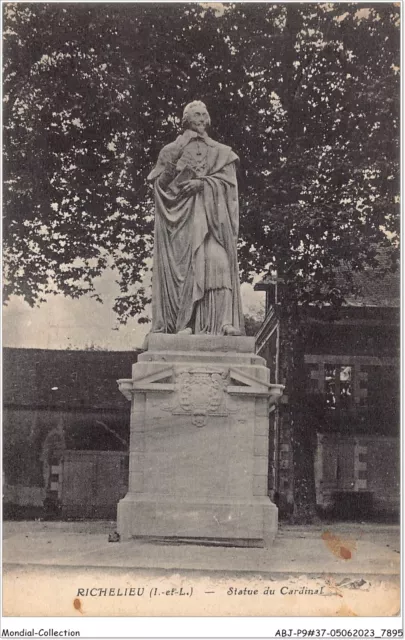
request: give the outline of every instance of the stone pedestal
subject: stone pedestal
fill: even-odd
[[[127,495],[118,504],[118,531],[123,539],[141,537],[185,540],[238,545],[263,546],[271,543],[277,531],[277,509],[267,496],[268,462],[268,407],[282,392],[282,386],[269,384],[269,372],[263,359],[254,354],[254,338],[221,336],[150,334],[147,348],[133,367],[132,378],[118,381],[121,392],[131,401],[131,418],[129,488]]]

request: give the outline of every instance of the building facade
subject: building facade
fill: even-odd
[[[394,516],[399,513],[400,467],[399,441],[400,373],[400,335],[399,276],[392,273],[379,282],[370,271],[358,277],[361,296],[347,298],[338,315],[329,308],[307,310],[302,321],[306,336],[301,373],[306,392],[301,415],[307,424],[307,436],[313,451],[313,475],[317,508],[320,513],[333,514],[340,518]],[[278,504],[282,515],[292,513],[294,505],[294,457],[293,446],[294,430],[289,409],[289,391],[287,387],[282,402],[270,416],[270,434],[273,445],[270,455],[269,492]],[[279,383],[286,383],[280,377],[280,360],[283,348],[277,281],[271,278],[255,287],[266,292],[266,317],[256,337],[257,353],[265,358],[271,371],[271,379]]]
[[[117,379],[131,376],[131,368],[137,359],[137,352],[72,351],[4,348],[3,353],[3,469],[4,516],[9,517],[115,517],[116,503],[126,492],[128,468],[129,412],[128,403],[118,390]]]

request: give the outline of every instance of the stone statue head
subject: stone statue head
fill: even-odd
[[[205,104],[200,101],[193,101],[184,107],[182,122],[184,129],[191,129],[202,134],[211,123],[210,117]]]

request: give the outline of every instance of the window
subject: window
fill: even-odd
[[[332,410],[346,410],[351,407],[353,399],[353,367],[350,365],[325,364],[324,389],[327,406]]]

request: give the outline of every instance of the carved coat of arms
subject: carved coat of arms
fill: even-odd
[[[181,371],[176,375],[176,396],[175,407],[173,411],[173,415],[182,415],[187,414],[192,416],[192,421],[195,426],[200,427],[205,426],[208,415],[219,416],[226,416],[228,413],[226,409],[226,398],[225,391],[229,381],[228,371],[218,369],[202,367],[196,367]]]

